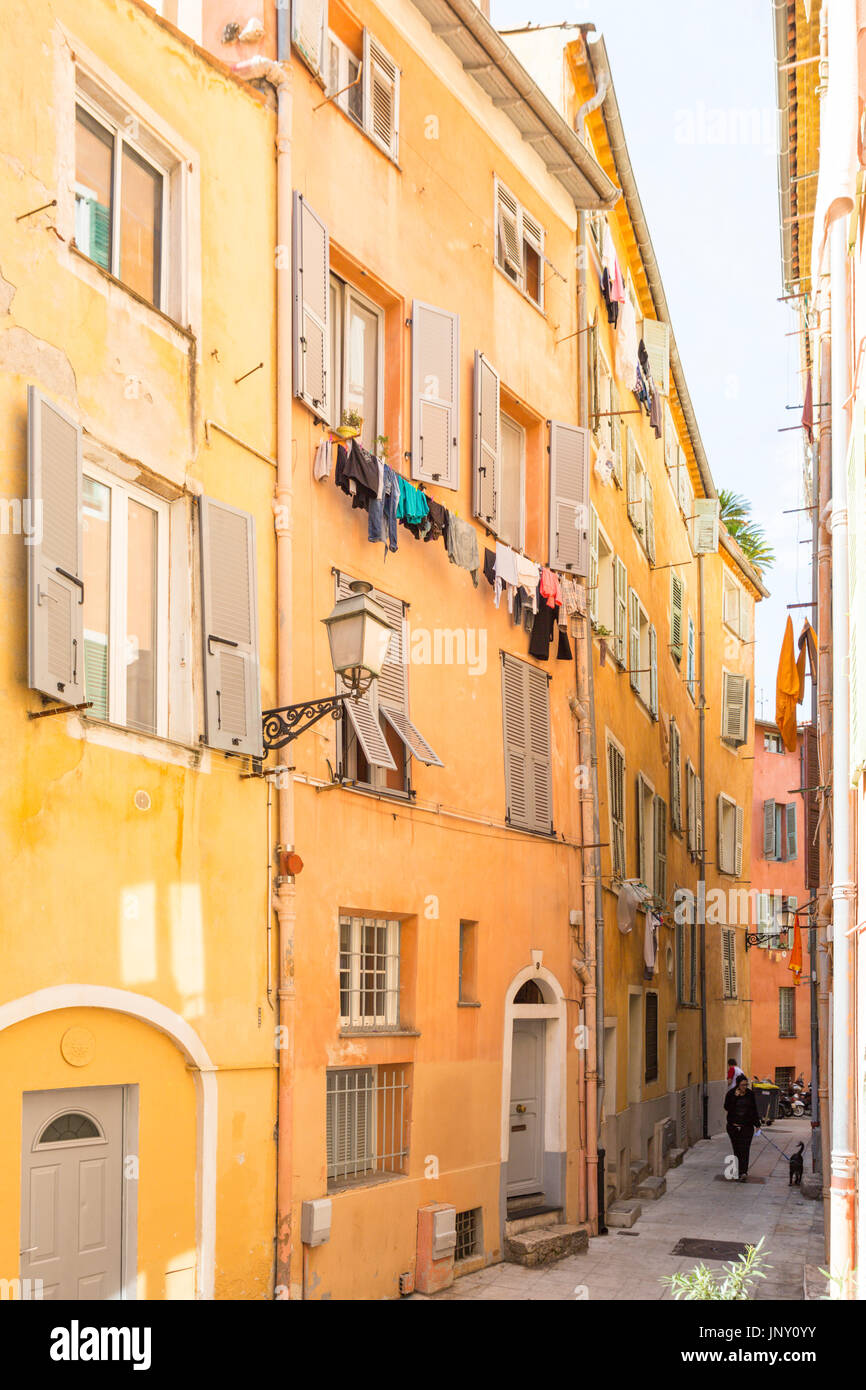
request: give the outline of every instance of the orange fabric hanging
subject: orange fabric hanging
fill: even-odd
[[[793,942],[788,967],[793,973],[795,977],[795,983],[799,985],[802,972],[803,960],[801,931],[799,919],[795,919],[795,924],[793,930]]]
[[[805,668],[805,646],[801,651],[799,661],[795,661],[792,619],[788,615],[778,669],[776,688],[776,723],[788,752],[794,752],[797,748],[797,721],[796,708],[803,695]]]

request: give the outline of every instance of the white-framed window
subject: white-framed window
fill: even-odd
[[[638,451],[631,431],[626,429],[627,497],[627,511],[630,519],[651,564],[655,561],[654,505],[653,487],[644,463]]]
[[[787,750],[785,749],[781,735],[777,733],[765,732],[763,741],[765,751],[775,754],[784,754]]]
[[[544,255],[545,233],[540,224],[522,205],[504,183],[497,178],[495,182],[495,263],[519,290],[543,311],[544,307]]]
[[[626,874],[625,836],[626,818],[625,795],[625,754],[623,746],[609,733],[607,739],[608,789],[608,805],[610,825],[611,869],[613,877],[624,879]]]
[[[378,453],[377,442],[383,431],[384,409],[384,316],[383,310],[338,276],[330,274],[330,392],[332,423],[336,428],[346,411],[355,411],[363,421],[360,441],[369,452]]]
[[[719,872],[739,877],[742,872],[744,809],[737,805],[733,799],[724,794],[719,794],[717,804],[717,854]]]
[[[675,718],[671,716],[670,723],[670,816],[671,831],[682,832],[682,780],[681,757],[681,737],[679,728]]]
[[[79,86],[76,96],[75,121],[75,248],[155,307],[179,319],[180,306],[171,303],[169,270],[171,182],[180,160],[134,114],[106,95],[102,103]]]
[[[400,922],[394,919],[341,915],[339,921],[340,939],[340,1022],[342,1027],[378,1030],[397,1028],[399,1021]]]
[[[790,986],[780,986],[779,991],[779,1038],[791,1038],[796,1037],[795,988]]]
[[[663,798],[656,795],[653,802],[654,826],[654,871],[653,890],[657,898],[665,901],[667,894],[667,807]]]
[[[636,819],[637,841],[637,877],[651,892],[655,892],[654,881],[654,838],[655,832],[654,809],[654,789],[643,774],[639,773],[636,779]]]
[[[601,630],[601,635],[609,639],[614,639],[616,630],[616,574],[615,555],[611,541],[601,526],[595,509],[591,506],[590,517],[590,566],[589,585],[590,615],[597,631]]]
[[[459,924],[458,949],[458,1003],[478,1004],[478,922],[463,920]]]
[[[630,684],[643,702],[654,719],[658,717],[658,700],[657,639],[655,627],[649,622],[649,617],[634,588],[629,590],[629,658]]]
[[[738,990],[736,948],[736,930],[732,928],[721,928],[721,947],[723,998],[728,999],[736,999]]]
[[[723,595],[723,621],[728,630],[744,641],[748,639],[750,628],[750,602],[747,594],[727,568],[723,566],[722,573]]]
[[[361,53],[356,52],[329,30],[325,36],[324,45],[328,95],[334,98],[334,103],[351,119],[396,163],[399,155],[399,104],[400,68],[370,31],[365,29],[362,36]]]
[[[687,840],[687,847],[693,858],[699,857],[703,850],[702,791],[701,779],[695,771],[691,761],[687,760],[686,764]]]
[[[379,1173],[397,1174],[404,1171],[408,1153],[409,1108],[408,1103],[409,1067],[388,1065],[346,1068],[329,1068],[326,1073],[326,1164],[329,1189],[343,1186]]]
[[[517,550],[523,551],[525,532],[525,464],[526,448],[525,431],[522,425],[503,412],[500,412],[500,448],[499,471],[500,499],[500,519],[499,538],[506,544]]]
[[[86,462],[82,477],[85,697],[92,705],[88,715],[139,732],[168,736],[169,652],[168,627],[169,603],[169,503]]]
[[[687,625],[687,668],[686,672],[687,690],[693,703],[696,699],[696,669],[695,646],[695,624],[690,614]]]

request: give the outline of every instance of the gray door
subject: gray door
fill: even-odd
[[[507,1190],[509,1195],[542,1191],[543,1131],[543,1073],[545,1024],[543,1020],[519,1019],[514,1022],[512,1053],[510,1116],[510,1133]]]
[[[42,1281],[42,1298],[58,1300],[112,1300],[121,1297],[122,1167],[123,1141],[123,1087],[115,1086],[24,1093],[22,1137],[21,1280]]]

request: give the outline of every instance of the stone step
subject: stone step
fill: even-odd
[[[630,1169],[632,1188],[634,1192],[644,1179],[650,1175],[650,1167],[648,1163],[644,1161],[635,1161],[630,1164]]]
[[[636,1195],[642,1199],[654,1201],[665,1195],[666,1191],[666,1181],[664,1177],[652,1176],[644,1179],[642,1183],[637,1187]]]
[[[641,1206],[638,1201],[631,1199],[615,1201],[608,1206],[605,1215],[605,1222],[608,1227],[621,1228],[631,1228],[641,1215]]]
[[[534,1209],[544,1204],[544,1195],[542,1191],[532,1193],[509,1196],[506,1204],[508,1216],[516,1215],[526,1209]]]
[[[526,1208],[512,1216],[509,1214],[505,1224],[505,1231],[506,1237],[522,1233],[526,1231],[545,1228],[554,1225],[560,1224],[562,1219],[562,1208],[542,1206],[535,1208]]]
[[[667,1155],[668,1168],[680,1167],[682,1163],[685,1155],[685,1149],[672,1148]]]
[[[571,1224],[556,1224],[542,1228],[523,1232],[512,1236],[506,1235],[504,1249],[506,1261],[528,1267],[537,1267],[550,1264],[571,1255],[586,1252],[590,1240],[585,1229]]]

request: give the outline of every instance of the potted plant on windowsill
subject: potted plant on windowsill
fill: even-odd
[[[363,420],[355,409],[347,409],[342,412],[341,423],[334,432],[341,439],[350,439],[360,436],[363,426]]]
[[[611,630],[603,624],[594,624],[595,635],[602,638],[608,638],[612,636]]]

